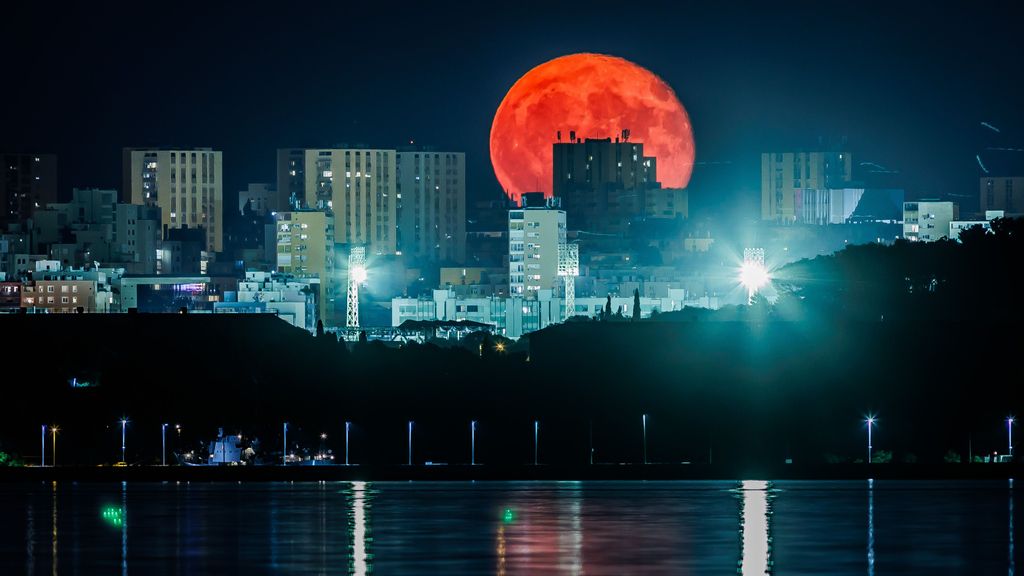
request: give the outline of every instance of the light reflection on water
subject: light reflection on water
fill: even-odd
[[[769,494],[770,484],[765,481],[743,481],[740,493],[742,500],[741,529],[742,546],[741,563],[743,576],[761,575],[771,573],[771,557],[770,512]]]
[[[1013,482],[742,482],[542,482],[186,484],[176,483],[0,485],[0,541],[25,545],[0,556],[0,574],[28,573],[121,574],[325,573],[372,574],[649,574],[875,574],[876,561],[883,573],[1015,573]]]

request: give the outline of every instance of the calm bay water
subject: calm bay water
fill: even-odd
[[[800,482],[686,482],[266,483],[225,484],[169,483],[0,485],[0,574],[146,574],[504,574],[828,574],[1015,574],[1015,516],[1021,508],[1011,482],[922,482],[900,481]]]

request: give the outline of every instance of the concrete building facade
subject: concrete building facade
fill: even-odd
[[[153,149],[125,148],[123,152],[123,193],[131,204],[158,206],[161,210],[162,232],[165,237],[168,229],[202,228],[205,235],[205,250],[212,252],[223,252],[223,171],[222,152],[207,148],[175,149]]]
[[[1024,176],[1016,177],[984,177],[980,179],[980,209],[982,213],[992,210],[1001,210],[1008,213],[1024,212]]]
[[[630,221],[645,217],[674,217],[677,212],[685,211],[685,205],[676,207],[676,194],[665,192],[651,195],[648,208],[648,191],[660,187],[657,181],[657,159],[644,155],[643,143],[628,142],[624,134],[622,139],[588,139],[581,141],[570,134],[570,141],[553,143],[552,189],[554,197],[558,198],[569,215],[569,223],[573,228],[602,233],[624,233]]]
[[[157,270],[158,254],[161,247],[161,230],[162,220],[159,207],[123,203],[116,206],[113,239],[113,260],[124,266],[128,274],[153,275]]]
[[[341,282],[335,278],[336,259],[335,250],[336,232],[335,217],[331,212],[323,210],[295,210],[278,213],[276,218],[277,256],[276,268],[278,272],[291,275],[299,279],[317,278],[322,292],[319,296],[319,316],[325,324],[333,326],[338,323],[335,310]]]
[[[785,153],[763,153],[761,157],[761,219],[783,224],[797,223],[801,216],[797,206],[797,190],[816,190],[841,189],[852,180],[852,155],[847,152],[789,152]]]
[[[912,202],[905,202],[903,213],[903,235],[905,239],[912,241],[921,241],[930,242],[950,237],[950,223],[958,218],[959,213],[957,204],[949,201],[927,200]]]
[[[428,150],[402,150],[397,153],[398,249],[403,255],[424,262],[442,262],[459,264],[465,262],[466,238],[466,187],[465,154],[458,152],[439,152]]]
[[[97,283],[93,280],[77,280],[46,279],[27,283],[22,290],[22,307],[50,313],[74,313],[80,309],[86,313],[105,312],[109,310],[99,308],[97,304]]]
[[[369,255],[394,254],[397,250],[397,150],[352,148],[332,148],[328,149],[278,149],[278,193],[287,197],[295,196],[306,208],[332,210],[335,216],[335,237],[338,244],[365,245]]]
[[[543,193],[524,193],[522,197],[522,207],[508,211],[509,296],[534,299],[539,291],[553,289],[562,281],[557,273],[558,257],[558,247],[566,243],[566,212],[558,208],[557,199],[543,200]]]
[[[314,333],[319,316],[318,311],[319,278],[301,279],[291,275],[258,271],[247,271],[244,280],[238,282],[238,290],[233,295],[225,293],[225,302],[215,304],[214,311],[218,313],[230,311],[252,313],[273,313],[293,325]]]
[[[0,230],[6,231],[7,224],[16,223],[23,223],[31,217],[35,211],[57,201],[57,156],[52,154],[2,153],[0,157],[0,206]]]

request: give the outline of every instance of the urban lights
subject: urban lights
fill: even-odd
[[[350,329],[359,328],[359,287],[367,278],[365,247],[359,246],[353,246],[350,251],[348,261],[348,277],[346,301],[346,327]]]
[[[762,288],[770,282],[770,276],[765,265],[765,252],[763,248],[748,248],[744,250],[743,263],[740,268],[739,273],[739,281],[746,288],[748,295],[748,305],[752,300],[754,295]]]

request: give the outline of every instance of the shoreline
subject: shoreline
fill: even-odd
[[[946,464],[933,465],[911,464],[848,464],[802,466],[790,464],[770,467],[685,464],[653,464],[602,464],[575,466],[533,465],[516,466],[460,465],[368,466],[353,465],[305,466],[248,466],[192,467],[172,466],[78,467],[74,466],[50,468],[30,467],[0,469],[0,483],[43,481],[102,482],[130,481],[149,482],[184,481],[213,482],[346,481],[571,481],[584,480],[663,481],[756,479],[763,480],[912,480],[1006,480],[1024,475],[1024,464]]]

